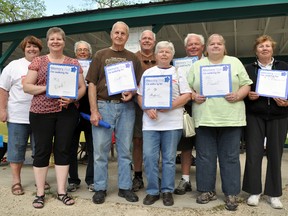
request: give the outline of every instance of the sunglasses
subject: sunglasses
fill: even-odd
[[[146,64],[155,64],[157,62],[154,60],[144,60],[142,61]]]

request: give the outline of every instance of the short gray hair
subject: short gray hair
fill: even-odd
[[[156,35],[153,31],[149,30],[144,30],[140,35],[139,40],[141,40],[143,36],[144,33],[147,32],[151,32],[153,36],[154,41],[156,41]]]
[[[206,44],[205,43],[205,40],[203,36],[200,34],[190,33],[189,32],[184,40],[184,45],[186,48],[189,38],[193,36],[194,36],[199,38],[202,45]]]
[[[169,48],[172,52],[172,53],[174,57],[175,51],[175,50],[174,46],[172,42],[165,41],[161,41],[159,42],[158,42],[155,48],[155,53],[157,54],[159,51],[159,49],[164,48]]]
[[[92,49],[91,45],[87,42],[82,40],[79,41],[74,44],[74,53],[76,54],[78,46],[81,44],[84,44],[88,47],[90,55],[92,55]]]

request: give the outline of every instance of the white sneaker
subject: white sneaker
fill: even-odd
[[[258,206],[261,194],[257,194],[259,195],[250,195],[247,201],[247,204],[251,206]]]
[[[279,197],[269,197],[268,200],[269,203],[271,204],[272,208],[278,209],[282,209],[283,208],[283,204],[281,202]]]

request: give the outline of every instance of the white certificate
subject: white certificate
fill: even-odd
[[[133,91],[137,89],[137,87],[134,70],[132,61],[127,61],[129,62],[123,62],[110,65],[104,67],[106,78],[107,85],[108,89],[108,96],[113,95],[121,93],[125,91]]]
[[[90,66],[91,60],[78,60],[79,64],[80,64],[83,71],[84,80],[86,77]]]
[[[47,84],[46,95],[49,97],[55,98],[64,97],[76,99],[78,96],[78,82],[79,66],[67,64],[61,64],[49,63],[48,65]]]
[[[179,71],[183,71],[186,76],[187,77],[190,70],[194,62],[198,60],[198,56],[195,56],[191,57],[179,58],[173,59],[173,64],[175,68]]]
[[[200,66],[200,94],[205,96],[208,97],[220,97],[224,96],[232,91],[231,78],[231,65],[229,64],[222,64],[218,65]]]
[[[267,97],[271,97],[287,99],[287,87],[288,71],[280,70],[269,70],[259,69],[258,72],[257,80],[256,85],[256,91],[259,95]]]
[[[171,109],[172,107],[172,75],[160,75],[158,76],[144,76],[143,79],[143,88],[142,107],[144,109]]]

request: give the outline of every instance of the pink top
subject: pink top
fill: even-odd
[[[46,96],[46,92],[43,93],[38,95],[34,95],[32,101],[30,109],[30,112],[37,113],[49,113],[60,112],[62,109],[59,102],[58,103],[58,98],[50,98]],[[47,74],[49,59],[47,55],[43,55],[45,56],[35,57],[32,62],[27,69],[37,71],[38,74],[37,78],[36,85],[42,86],[46,86],[47,78]],[[80,66],[80,65],[77,59],[75,59],[65,56],[63,63],[64,64],[71,64],[75,65]],[[84,73],[81,67],[80,68],[80,73]]]

